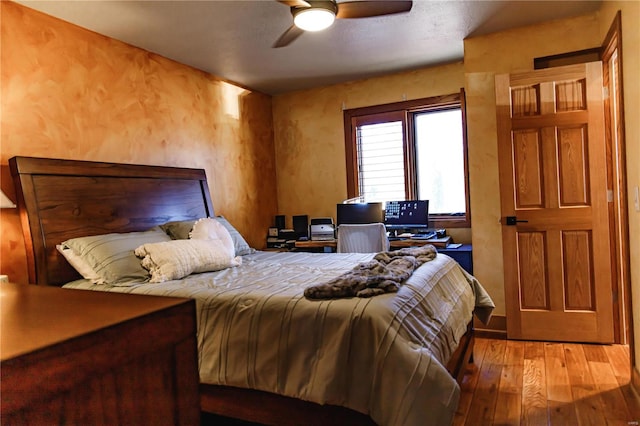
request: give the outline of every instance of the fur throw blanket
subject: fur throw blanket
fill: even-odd
[[[353,297],[368,297],[391,292],[397,292],[399,288],[412,274],[417,268],[426,262],[433,260],[438,253],[433,245],[424,246],[405,248],[398,250],[377,253],[371,261],[361,263],[349,271],[325,283],[312,286],[305,289],[304,296],[310,299],[327,299]]]

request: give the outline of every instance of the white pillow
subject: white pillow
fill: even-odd
[[[151,273],[150,283],[156,283],[183,278],[193,273],[197,273],[220,270],[241,265],[242,257],[235,257],[223,243],[219,240],[176,240],[165,242],[144,244],[135,249],[135,255],[142,258],[141,265]]]
[[[189,235],[190,239],[195,240],[202,240],[219,241],[228,251],[231,257],[235,256],[235,248],[233,240],[228,230],[219,222],[213,218],[203,218],[196,221]]]

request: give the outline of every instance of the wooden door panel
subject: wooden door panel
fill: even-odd
[[[593,255],[593,250],[591,241],[592,237],[590,231],[565,231],[562,236],[563,262],[563,266],[564,296],[565,294],[564,309],[567,311],[576,310],[585,311],[583,310],[595,311],[594,295],[595,296],[593,269],[592,261]]]
[[[533,84],[535,85],[515,86],[511,86],[511,102],[510,106],[511,110],[511,116],[515,118],[522,117],[536,116],[540,114],[540,84]]]
[[[518,258],[520,274],[521,290],[521,308],[525,310],[538,309],[549,310],[549,299],[548,282],[546,274],[546,250],[545,237],[544,233],[538,232],[518,232]]]
[[[601,64],[593,63],[516,74],[496,76],[496,91],[501,200],[502,217],[517,216],[516,226],[507,226],[503,219],[503,243],[505,266],[505,291],[507,307],[507,332],[509,338],[591,342],[613,342],[613,323],[607,195],[605,161],[606,153],[604,136]]]
[[[549,334],[552,330],[554,334],[554,341],[575,342],[586,342],[592,339],[593,330],[598,328],[598,319],[595,312],[586,312],[580,315],[567,315],[566,313],[555,311],[533,311],[521,318],[521,327],[527,331],[528,338],[525,340],[538,340],[549,341]],[[541,328],[540,323],[549,324],[559,324],[555,329]]]
[[[542,155],[542,151],[540,133],[535,129],[528,129],[514,132],[513,137],[514,165],[518,179],[516,186],[516,204],[518,208],[543,207]]]
[[[582,110],[586,110],[587,106],[586,101],[586,82],[585,78],[576,78],[563,81],[556,81],[554,85],[555,91],[555,110],[558,112],[562,112]]]
[[[588,160],[587,156],[586,125],[582,125],[575,127],[557,129],[557,142],[559,181],[559,194],[560,206],[586,206],[590,204],[589,195]]]

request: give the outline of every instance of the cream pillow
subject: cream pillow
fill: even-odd
[[[189,235],[191,240],[200,240],[219,241],[222,245],[229,253],[233,258],[235,255],[235,248],[233,240],[228,230],[219,222],[213,218],[203,218],[196,221]]]
[[[234,256],[219,238],[215,240],[176,240],[165,242],[145,244],[135,249],[135,255],[142,259],[141,264],[151,275],[149,282],[158,283],[182,278],[193,273],[197,273],[220,270],[240,265],[242,258]]]
[[[250,254],[255,252],[255,249],[251,248],[239,231],[223,216],[216,216],[214,219],[225,227],[229,233],[233,241],[235,249],[235,255],[238,256]],[[159,226],[174,240],[181,239],[189,239],[189,235],[192,230],[196,220],[185,220],[183,221],[172,221]]]

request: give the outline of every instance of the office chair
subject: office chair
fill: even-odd
[[[338,227],[337,240],[337,253],[371,253],[389,250],[389,241],[386,233],[386,229],[384,223],[374,223],[370,224],[343,224]]]

